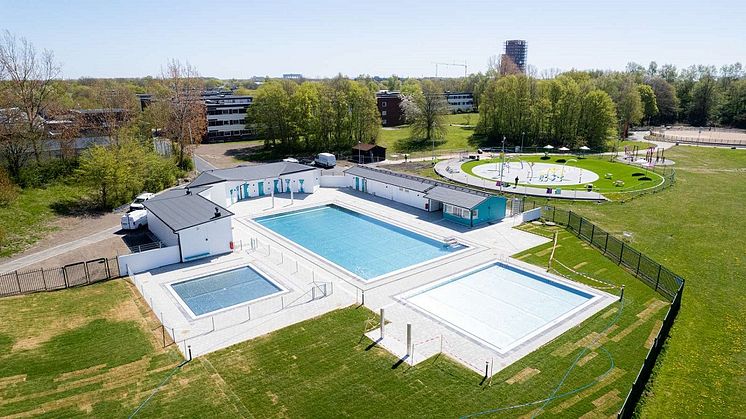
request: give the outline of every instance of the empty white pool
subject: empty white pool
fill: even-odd
[[[407,293],[403,297],[408,303],[461,333],[487,344],[502,353],[510,350],[582,309],[598,296],[570,285],[510,265],[496,263],[482,267],[463,275],[434,283]]]

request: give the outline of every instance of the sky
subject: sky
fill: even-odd
[[[435,62],[467,63],[469,73],[485,72],[490,58],[501,53],[504,40],[525,39],[528,43],[528,63],[541,71],[547,69],[589,69],[622,70],[630,60],[646,65],[652,60],[684,67],[694,64],[720,65],[746,61],[746,0],[700,0],[658,1],[654,0],[538,1],[374,1],[217,1],[71,1],[0,0],[0,28],[30,40],[36,48],[52,50],[62,67],[63,78],[157,76],[170,58],[191,62],[203,76],[244,79],[256,75],[280,76],[284,73],[300,73],[309,78],[334,76],[339,73],[352,77],[362,74],[386,76],[418,77],[435,76]],[[463,67],[439,65],[440,76],[463,76]]]

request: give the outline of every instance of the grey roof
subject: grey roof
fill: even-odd
[[[228,180],[252,180],[274,178],[284,175],[312,170],[314,170],[314,167],[292,162],[277,162],[250,166],[240,166],[224,169],[215,169],[202,172],[196,179],[189,184],[190,187],[206,185]]]
[[[355,166],[346,170],[345,172],[354,175],[400,187],[420,192],[425,192],[425,197],[431,199],[464,208],[471,209],[488,199],[495,195],[468,188],[453,185],[433,179],[425,178],[392,171],[364,166]]]
[[[216,220],[232,216],[232,212],[197,194],[207,188],[189,188],[189,195],[186,189],[173,189],[160,194],[142,203],[145,208],[175,232]],[[219,214],[216,217],[216,209]]]
[[[488,194],[481,195],[470,191],[469,192],[443,186],[436,186],[428,191],[424,197],[464,208],[472,209],[490,197]]]
[[[430,189],[434,186],[434,183],[422,178],[400,174],[398,173],[362,166],[355,166],[346,170],[345,173],[363,177],[396,186],[420,192],[424,192]]]

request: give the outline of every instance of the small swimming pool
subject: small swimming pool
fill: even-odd
[[[507,264],[495,263],[477,269],[467,274],[434,283],[407,293],[403,297],[406,301],[463,334],[484,342],[501,352],[506,352],[561,321],[568,316],[581,310],[596,296],[574,287]]]
[[[243,267],[173,284],[169,285],[179,297],[188,307],[195,316],[199,316],[244,303],[257,300],[283,291],[280,287],[250,267]]]
[[[328,205],[299,211],[261,217],[254,219],[261,225],[281,235],[367,281],[383,275],[446,255],[465,248],[460,245],[454,247],[405,229],[336,205]]]

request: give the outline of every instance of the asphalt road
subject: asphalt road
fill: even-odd
[[[202,172],[207,170],[216,169],[216,166],[213,165],[206,160],[194,154],[193,157],[194,166],[196,171],[198,172]]]

